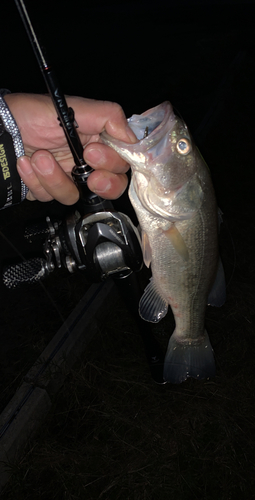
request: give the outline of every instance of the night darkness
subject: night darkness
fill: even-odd
[[[35,2],[27,0],[26,4],[38,34],[42,36],[48,54],[65,94],[119,102],[127,116],[140,113],[168,99],[185,121],[210,169],[219,206],[223,213],[220,241],[220,250],[227,281],[227,302],[221,309],[207,309],[208,330],[215,354],[217,374],[211,382],[188,381],[177,387],[155,385],[151,379],[141,344],[126,332],[134,328],[123,304],[117,305],[112,317],[86,353],[81,366],[69,376],[69,387],[61,390],[52,414],[44,428],[45,442],[41,436],[35,438],[35,450],[15,465],[16,477],[7,487],[6,499],[40,498],[148,500],[174,498],[178,500],[255,498],[254,354],[255,295],[254,238],[254,160],[255,72],[254,3],[146,1],[126,2],[96,1],[92,4],[78,0],[72,2],[52,1]],[[0,411],[4,408],[29,369],[62,323],[38,284],[23,292],[6,290],[1,284],[1,306]],[[45,85],[14,3],[9,1],[4,7],[4,24],[1,28],[1,87],[16,92],[46,93]],[[27,247],[22,238],[25,221],[48,215],[64,217],[68,209],[56,202],[44,204],[27,202],[0,213],[1,262],[16,256],[15,248],[28,256],[39,249]],[[46,287],[62,315],[68,315],[89,286],[82,276],[60,272],[49,278]],[[155,336],[163,345],[167,343],[172,321],[170,317],[155,327]],[[116,203],[116,209],[134,216],[125,193]],[[71,395],[77,390],[76,402]],[[48,473],[48,485],[44,486]]]

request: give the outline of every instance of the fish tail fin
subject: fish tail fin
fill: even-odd
[[[164,378],[166,382],[175,383],[177,384],[182,382],[189,378],[203,379],[215,376],[215,364],[213,352],[207,332],[205,330],[205,337],[202,343],[198,345],[197,343],[186,345],[184,345],[176,340],[175,331],[169,341],[168,347],[164,363]]]

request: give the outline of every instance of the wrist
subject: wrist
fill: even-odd
[[[9,91],[5,89],[0,89],[0,208],[4,208],[19,203],[25,199],[27,192],[27,188],[21,179],[17,171],[16,164],[17,158],[25,154],[22,139],[17,124],[9,108],[4,96],[8,95]]]

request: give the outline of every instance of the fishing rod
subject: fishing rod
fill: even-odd
[[[74,110],[68,106],[64,94],[61,89],[55,73],[36,35],[23,0],[14,0],[19,12],[56,111],[72,153],[75,165],[72,170],[72,177],[80,192],[82,215],[76,212],[69,215],[65,221],[53,221],[47,216],[46,224],[41,228],[28,227],[25,236],[30,242],[43,235],[46,239],[44,245],[44,252],[46,259],[39,258],[9,266],[4,272],[4,283],[9,288],[14,288],[23,284],[34,283],[44,278],[57,267],[63,266],[71,273],[80,269],[91,282],[101,281],[110,276],[114,279],[115,283],[129,310],[136,321],[144,343],[145,352],[153,379],[158,383],[164,383],[162,376],[163,356],[160,347],[151,332],[149,325],[142,320],[138,313],[138,305],[141,294],[135,274],[142,268],[143,258],[137,230],[127,215],[115,211],[111,202],[100,198],[87,187],[87,178],[93,170],[83,159],[83,147],[77,131],[78,125],[75,120]]]
[[[86,164],[83,158],[83,147],[76,129],[78,126],[75,121],[73,108],[68,107],[64,94],[61,89],[54,70],[46,57],[46,52],[39,43],[23,0],[14,0],[19,12],[34,52],[50,95],[53,102],[59,119],[64,131],[65,135],[73,156],[76,167],[84,165],[86,170],[90,172],[93,169]]]
[[[23,0],[14,0],[20,15],[41,71],[49,93],[56,110],[58,119],[63,129],[74,160],[75,165],[72,170],[72,177],[79,190],[81,196],[87,205],[101,205],[105,208],[113,208],[109,201],[104,200],[88,189],[87,184],[88,177],[93,170],[83,159],[83,147],[78,133],[77,132],[78,125],[75,119],[74,110],[68,106],[63,92],[60,86],[55,72],[49,60],[45,50],[40,44]]]

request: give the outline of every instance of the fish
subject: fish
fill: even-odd
[[[151,278],[139,302],[139,313],[144,320],[156,323],[166,316],[170,305],[175,319],[175,329],[170,337],[164,361],[163,375],[166,382],[177,384],[191,377],[197,379],[211,378],[215,376],[215,363],[214,354],[205,325],[205,316],[207,304],[220,307],[225,302],[226,292],[224,271],[219,254],[218,233],[219,219],[217,202],[209,168],[198,150],[184,121],[176,115],[170,102],[167,101],[139,115],[134,114],[128,120],[129,125],[137,137],[137,144],[127,144],[112,137],[103,130],[101,140],[113,149],[130,164],[132,173],[129,189],[129,197],[138,219],[141,232],[141,242],[144,264],[151,269]]]

